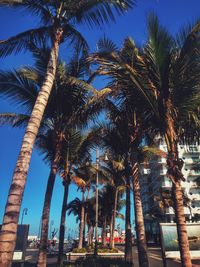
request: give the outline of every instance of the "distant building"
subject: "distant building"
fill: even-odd
[[[144,163],[141,168],[141,175],[140,179],[141,191],[142,204],[146,230],[150,232],[154,233],[158,232],[158,226],[157,221],[170,222],[174,222],[175,216],[173,207],[169,206],[164,208],[160,214],[159,218],[159,210],[161,211],[159,204],[159,198],[161,199],[162,192],[170,192],[172,187],[172,183],[166,175],[167,169],[166,162],[166,158],[162,157],[153,157],[147,167]],[[192,222],[196,221],[200,221],[200,186],[198,186],[197,179],[200,179],[200,170],[194,169],[195,164],[200,162],[200,145],[196,144],[187,145],[183,145],[179,144],[178,147],[179,153],[179,157],[183,159],[184,163],[182,170],[184,177],[186,181],[182,183],[182,188],[185,196],[187,200],[187,204],[184,208],[186,220]],[[159,148],[167,153],[167,149],[166,145],[161,138],[157,138],[156,142]]]

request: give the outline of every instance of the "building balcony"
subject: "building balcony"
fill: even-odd
[[[183,157],[184,162],[186,165],[189,164],[187,165],[192,164],[199,163],[200,159],[199,157],[195,158],[190,157],[186,158],[188,157]]]
[[[142,175],[147,175],[151,173],[151,169],[147,169],[143,168],[145,169],[141,170]]]
[[[171,207],[169,207],[165,209],[165,213],[169,215],[170,213],[170,215],[174,214],[174,209]],[[184,211],[185,215],[190,215],[190,209],[188,207],[184,207]]]
[[[196,182],[192,182],[191,184],[190,182],[190,188],[200,188],[200,187]]]
[[[189,171],[188,176],[200,176],[200,170],[190,170],[190,173]]]
[[[200,214],[200,207],[194,207],[196,208],[192,208],[191,210],[193,214]]]
[[[172,186],[172,182],[170,181],[166,181],[162,182],[162,187],[167,188],[171,188]]]
[[[159,173],[161,175],[166,175],[167,171],[167,169],[161,169]]]

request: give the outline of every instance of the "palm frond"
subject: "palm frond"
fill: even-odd
[[[87,55],[89,50],[89,47],[86,40],[79,31],[76,30],[72,25],[68,24],[66,24],[63,28],[63,36],[65,41],[69,41],[70,44],[72,44],[77,47],[84,52],[82,53],[86,55]]]
[[[49,42],[51,37],[52,31],[52,27],[51,27],[44,26],[39,28],[26,31],[19,34],[6,40],[1,40],[0,43],[0,57],[4,57],[9,55],[13,53],[16,54],[27,49],[30,43],[33,42],[39,46],[40,45],[46,42],[47,43]]]
[[[119,49],[117,47],[112,40],[109,39],[104,36],[104,37],[99,40],[97,44],[97,48],[99,53],[106,53],[115,52]]]
[[[103,24],[104,22],[108,23],[110,21],[115,21],[115,12],[118,14],[122,14],[124,13],[134,6],[135,2],[134,0],[124,0],[120,1],[112,0],[89,0],[85,1],[74,1],[75,7],[73,10],[72,15],[77,19],[75,20],[79,23],[85,22],[89,24],[90,26]]]
[[[52,14],[50,6],[50,1],[38,0],[23,0],[21,5],[24,9],[29,11],[32,15],[37,16],[40,18],[41,22],[42,23],[46,25],[52,24],[52,23],[54,19],[54,14]]]
[[[7,124],[12,126],[13,127],[25,127],[27,125],[30,118],[31,117],[25,114],[8,113],[0,113],[0,125],[5,125]]]
[[[29,112],[32,110],[38,94],[38,88],[36,84],[23,75],[23,73],[19,70],[20,71],[15,71],[11,72],[1,71],[0,74],[0,95],[4,98],[11,100],[11,102],[16,104],[17,105],[22,107],[22,106]]]

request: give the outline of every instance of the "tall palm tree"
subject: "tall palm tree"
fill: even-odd
[[[66,148],[62,156],[61,169],[61,174],[60,174],[63,180],[64,191],[60,223],[59,240],[58,264],[59,266],[63,264],[63,256],[65,228],[65,224],[67,205],[69,186],[71,181],[75,182],[77,186],[82,187],[86,187],[86,183],[85,182],[82,178],[78,178],[77,176],[72,175],[74,172],[74,166],[80,165],[80,163],[86,161],[84,160],[88,160],[90,147],[91,145],[90,141],[87,140],[90,139],[90,131],[87,135],[83,136],[79,134],[76,130],[71,132],[71,135],[68,135],[67,147]],[[87,188],[90,187],[87,183],[87,187]],[[86,200],[87,202],[87,197]]]
[[[108,180],[108,184],[107,182],[99,193],[99,224],[101,228],[102,226],[102,243],[104,247],[107,247],[106,240],[106,229],[108,225],[110,228],[110,244],[111,244],[110,248],[112,249],[113,247],[112,243],[114,243],[112,239],[114,239],[114,234],[112,233],[114,226],[115,222],[115,218],[119,218],[124,219],[124,217],[120,212],[120,210],[124,207],[125,203],[123,197],[122,199],[123,195],[124,188],[122,188],[118,187],[118,191],[122,191],[117,195],[117,201],[116,198],[116,191],[117,191],[113,183]],[[113,210],[115,209],[115,215],[113,211]],[[105,210],[105,206],[107,207]]]
[[[184,120],[186,121],[190,120],[190,126],[192,123],[191,116],[198,118],[198,114],[197,109],[199,105],[199,97],[200,99],[199,89],[200,81],[198,73],[200,68],[199,62],[199,53],[200,49],[198,37],[200,29],[200,23],[196,23],[188,32],[183,32],[178,42],[160,25],[157,17],[153,15],[149,19],[149,40],[144,52],[145,54],[145,63],[147,67],[150,80],[156,88],[158,93],[156,101],[159,117],[159,124],[161,132],[164,136],[168,151],[167,165],[168,169],[167,174],[172,182],[172,188],[174,199],[174,204],[179,244],[182,266],[192,267],[189,249],[189,245],[185,221],[183,197],[181,186],[181,182],[184,178],[182,172],[183,163],[178,154],[178,144],[181,140],[179,136],[180,129],[185,132],[184,135],[188,135]],[[195,138],[196,136],[195,131],[193,131]]]
[[[15,246],[17,226],[21,204],[31,157],[33,147],[37,134],[51,91],[55,78],[59,48],[60,43],[68,39],[78,42],[83,49],[87,49],[86,42],[79,32],[72,26],[76,23],[81,23],[85,21],[92,25],[98,25],[110,19],[114,19],[114,8],[119,14],[123,13],[133,5],[133,0],[128,0],[116,1],[112,0],[108,1],[72,1],[68,0],[64,1],[52,1],[26,0],[21,3],[16,3],[15,6],[20,8],[23,7],[33,14],[39,16],[42,24],[39,28],[26,31],[8,39],[0,42],[0,56],[5,56],[13,53],[17,53],[26,47],[28,43],[33,39],[36,43],[47,42],[51,44],[51,49],[47,67],[43,82],[32,112],[31,117],[27,126],[22,145],[14,173],[11,187],[10,188],[8,199],[6,206],[0,238],[0,261],[3,266],[10,266]],[[16,197],[13,199],[13,194]]]
[[[130,166],[128,158],[130,139],[128,128],[128,124],[127,119],[126,112],[123,112],[123,107],[117,102],[118,105],[114,104],[113,102],[108,100],[106,106],[108,113],[108,117],[110,120],[109,126],[104,126],[102,131],[103,133],[102,138],[104,147],[111,150],[113,155],[120,155],[124,162],[124,172],[123,176],[125,176],[126,186],[126,208],[125,225],[126,229],[125,250],[125,260],[128,262],[132,262],[132,239],[131,232],[130,209],[130,192],[131,194],[130,185],[130,177],[131,173],[130,170]]]
[[[68,196],[68,190],[71,179],[70,170],[68,165],[73,163],[72,160],[76,153],[79,148],[83,138],[80,132],[73,129],[69,129],[69,125],[67,130],[62,132],[62,139],[59,144],[59,148],[54,147],[55,143],[55,137],[53,134],[55,133],[55,129],[48,131],[48,135],[39,135],[36,143],[40,149],[45,155],[45,160],[51,162],[52,167],[52,159],[54,159],[55,152],[59,156],[58,160],[55,164],[55,160],[53,160],[53,167],[52,168],[54,172],[52,176],[52,170],[50,176],[48,180],[47,186],[44,203],[42,218],[42,223],[39,254],[38,266],[46,266],[47,248],[48,234],[48,230],[50,211],[51,201],[55,179],[59,169],[63,170],[62,165],[66,164],[64,171],[62,174],[64,186],[64,196],[62,208],[61,219],[60,235],[61,240],[59,245],[63,244],[64,238],[64,229],[66,209],[66,204]],[[63,251],[59,251],[61,255],[59,259],[62,260]],[[71,152],[71,154],[67,153],[69,149]],[[79,183],[78,179],[75,183]],[[70,157],[70,155],[74,155]]]
[[[68,215],[72,214],[77,217],[76,220],[77,223],[79,220],[79,240],[82,239],[83,233],[83,228],[84,212],[84,208],[83,210],[84,202],[84,194],[82,191],[82,200],[81,200],[78,198],[76,198],[69,203],[68,203],[67,207],[68,213],[67,211]],[[83,246],[81,244],[79,241],[79,248]],[[82,225],[81,222],[81,216],[82,218]]]
[[[133,91],[133,86],[123,72],[123,65],[128,66],[132,66],[135,62],[135,48],[131,39],[126,39],[123,48],[119,52],[115,45],[110,40],[103,38],[105,39],[100,40],[99,45],[100,50],[98,54],[94,54],[92,58],[101,64],[100,69],[104,75],[108,75],[113,79],[109,84],[109,88],[111,89],[110,94],[115,100],[118,106],[117,107],[112,103],[108,103],[109,117],[115,127],[110,133],[110,138],[107,137],[107,141],[117,153],[121,153],[124,157],[124,162],[127,175],[127,185],[126,189],[127,193],[126,212],[126,223],[127,229],[125,246],[127,253],[125,253],[126,260],[130,262],[132,261],[132,254],[130,212],[130,176],[132,176],[134,185],[133,188],[134,196],[138,201],[133,203],[138,205],[134,209],[137,216],[140,220],[140,225],[143,227],[137,227],[138,245],[138,253],[140,266],[148,266],[148,260],[144,227],[144,223],[142,215],[142,207],[139,192],[139,183],[138,178],[136,184],[136,174],[135,169],[138,165],[137,159],[134,159],[133,155],[142,141],[144,133],[147,129],[151,128],[148,121],[148,110],[142,98]],[[119,64],[119,67],[116,68],[115,64]]]
[[[107,161],[105,166],[101,166],[106,175],[108,180],[109,185],[113,188],[113,196],[114,194],[113,203],[112,212],[110,228],[110,248],[113,249],[114,247],[114,237],[115,225],[117,209],[118,201],[125,190],[125,182],[124,167],[123,160],[111,158],[108,163]],[[111,155],[108,157],[112,157]]]
[[[46,191],[44,204],[40,247],[39,260],[39,266],[43,266],[46,265],[46,253],[48,234],[49,215],[51,200],[55,179],[62,156],[62,150],[67,150],[67,145],[70,141],[70,149],[74,144],[74,138],[78,134],[68,131],[73,127],[80,125],[80,114],[84,105],[85,105],[91,95],[91,86],[87,85],[85,81],[78,79],[82,75],[86,75],[88,71],[88,64],[85,64],[83,57],[79,57],[79,50],[75,50],[76,53],[67,66],[62,63],[59,64],[56,75],[56,81],[41,125],[41,131],[43,133],[38,136],[37,146],[45,153],[45,159],[51,161],[51,170]],[[47,60],[45,61],[48,51],[46,48],[39,50],[33,43],[31,49],[36,59],[36,69],[25,68],[17,73],[3,73],[2,76],[13,81],[13,85],[12,89],[17,93],[22,105],[26,105],[28,112],[33,106],[37,95],[37,91],[32,94],[27,94],[28,86],[32,87],[34,84],[36,89],[38,84],[42,79]],[[20,125],[24,122],[27,122],[28,115],[16,114],[2,114],[2,118],[6,121],[11,122],[15,125]],[[81,121],[82,125],[87,122],[87,118]],[[8,97],[12,97],[12,93],[7,92]],[[80,136],[78,136],[79,142],[80,144]],[[82,87],[84,83],[84,88]]]
[[[134,99],[133,95],[142,99],[146,109],[146,116],[151,117],[151,121],[156,130],[164,137],[168,150],[168,177],[172,180],[175,203],[175,211],[179,243],[182,265],[190,267],[191,263],[184,213],[181,186],[181,182],[184,178],[181,170],[183,165],[181,160],[179,159],[177,145],[183,136],[185,142],[198,137],[199,113],[198,109],[199,103],[199,43],[198,38],[199,34],[200,24],[197,23],[187,31],[183,31],[179,38],[179,42],[168,33],[166,29],[161,26],[156,16],[150,16],[148,27],[149,34],[147,43],[143,49],[138,50],[133,41],[129,40],[129,47],[133,55],[127,62],[127,57],[124,58],[124,53],[117,53],[115,47],[110,47],[110,52],[95,54],[92,58],[101,64],[100,73],[110,75],[113,79],[113,89],[118,90],[119,94],[123,90],[127,100]],[[187,126],[192,125],[192,127]]]
[[[96,175],[97,171],[96,166],[94,166],[91,162],[86,159],[87,160],[80,165],[77,165],[77,169],[74,169],[74,170],[76,177],[80,177],[84,182],[83,186],[79,186],[80,189],[81,187],[82,195],[82,205],[80,222],[79,241],[78,248],[82,248],[84,242],[85,234],[85,226],[87,219],[86,206],[88,201],[90,189],[91,189],[92,185],[96,183]],[[102,173],[100,169],[98,171],[100,175],[101,181],[102,179]],[[87,196],[85,199],[85,194],[87,190],[88,192]],[[88,143],[86,140],[87,146],[91,141],[90,139]],[[91,134],[87,135],[90,136],[90,135]]]

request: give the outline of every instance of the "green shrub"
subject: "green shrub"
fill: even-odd
[[[112,249],[106,248],[102,248],[97,250],[99,251],[97,252],[102,253],[118,253],[118,249],[114,248]]]
[[[94,247],[92,246],[87,246],[85,247],[80,249],[78,248],[74,248],[72,252],[75,253],[94,253]],[[106,248],[102,246],[101,248],[98,248],[98,252],[101,253],[118,253],[118,249],[114,248],[113,249],[107,248]]]
[[[75,253],[86,253],[87,252],[86,248],[74,248],[72,252]]]

